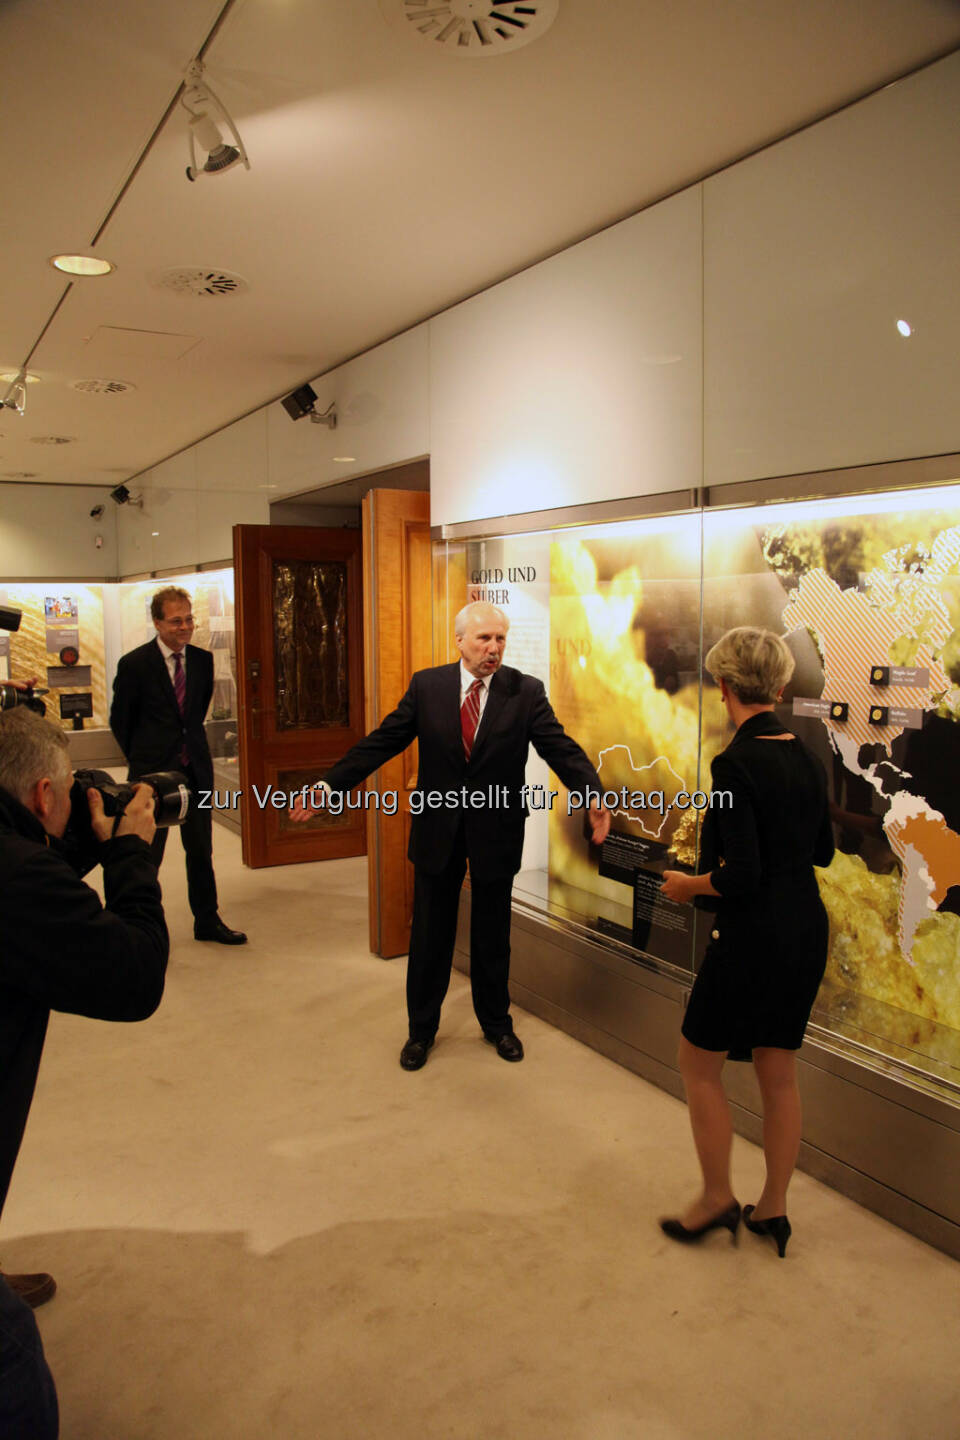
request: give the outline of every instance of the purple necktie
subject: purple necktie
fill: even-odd
[[[180,652],[174,652],[174,690],[180,714],[184,716],[186,690],[185,673]]]
[[[174,691],[181,718],[185,716],[185,701],[186,693],[185,670],[180,652],[174,652]],[[189,763],[189,757],[185,742],[181,747],[179,758],[181,764],[185,765]]]
[[[465,758],[469,762],[480,717],[480,692],[483,686],[483,680],[475,679],[469,688],[461,707],[461,726]]]

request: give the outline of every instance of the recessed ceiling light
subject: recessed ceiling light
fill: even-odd
[[[912,334],[912,327],[905,319],[898,319],[896,323],[896,327],[901,336],[908,337]]]
[[[153,538],[158,538],[160,533],[161,532],[151,532],[152,539]]]
[[[93,256],[61,254],[50,257],[49,263],[61,272],[80,277],[102,276],[110,273],[116,268],[114,263],[102,258]]]
[[[333,456],[334,463],[356,463],[356,457],[348,456]]]

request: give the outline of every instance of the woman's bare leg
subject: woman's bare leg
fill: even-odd
[[[786,1214],[787,1189],[797,1161],[801,1137],[802,1115],[796,1072],[796,1051],[768,1047],[754,1048],[753,1059],[763,1101],[763,1141],[766,1169],[766,1182],[752,1218],[761,1219]]]
[[[734,1199],[730,1179],[730,1158],[732,1139],[732,1124],[721,1077],[726,1052],[708,1051],[695,1046],[681,1036],[678,1057],[679,1068],[684,1084],[694,1141],[703,1177],[703,1192],[681,1217],[685,1227],[695,1228],[729,1207]]]

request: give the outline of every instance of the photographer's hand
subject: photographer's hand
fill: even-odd
[[[104,815],[102,795],[92,787],[87,793],[93,832],[97,839],[103,843],[115,835],[135,834],[149,843],[153,840],[156,830],[154,815],[154,792],[148,784],[137,784],[133,798],[129,803],[114,832],[113,828],[114,818]]]

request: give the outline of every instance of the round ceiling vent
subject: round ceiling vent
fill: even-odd
[[[116,395],[137,389],[132,383],[113,379],[100,379],[94,378],[71,382],[71,388],[82,393],[94,395]]]
[[[74,443],[77,437],[64,436],[58,435],[51,435],[49,436],[31,437],[31,443],[50,446],[61,446]]]
[[[220,269],[179,267],[165,270],[158,277],[156,283],[159,288],[167,289],[182,296],[193,297],[221,297],[242,293],[249,289],[248,282],[240,276]]]
[[[491,0],[447,0],[446,4],[433,0],[380,0],[380,7],[386,19],[396,28],[403,29],[415,39],[429,44],[435,53],[442,53],[461,58],[479,58],[510,53],[538,39],[554,23],[559,7],[559,0],[507,0],[498,4]]]

